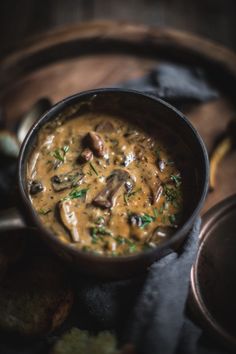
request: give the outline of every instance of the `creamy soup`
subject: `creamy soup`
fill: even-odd
[[[150,135],[144,130],[118,117],[89,113],[63,122],[59,120],[56,124],[48,124],[39,131],[37,142],[34,148],[28,164],[28,182],[31,201],[43,224],[47,227],[62,241],[82,250],[111,255],[119,255],[130,254],[154,247],[172,236],[181,223],[183,210],[183,183],[181,173],[176,162],[176,151],[182,147],[177,144],[174,149],[170,147],[173,136],[162,127],[156,129],[155,135]]]

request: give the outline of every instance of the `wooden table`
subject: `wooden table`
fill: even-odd
[[[185,113],[199,131],[207,146],[209,152],[212,148],[215,139],[225,128],[228,122],[235,113],[234,89],[236,82],[236,55],[227,49],[207,40],[179,31],[168,29],[156,29],[145,26],[102,21],[83,24],[44,34],[27,42],[17,51],[10,55],[0,63],[0,102],[7,119],[7,124],[10,129],[39,97],[48,96],[54,103],[73,93],[93,88],[110,86],[128,79],[139,77],[147,72],[153,67],[164,61],[173,61],[177,63],[195,64],[205,69],[220,92],[220,98],[214,101],[196,105],[190,109],[183,109]],[[217,190],[208,196],[205,206],[204,211],[220,200],[236,192],[235,175],[236,150],[228,156],[222,164],[217,177]]]

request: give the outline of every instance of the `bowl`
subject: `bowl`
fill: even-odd
[[[131,90],[105,88],[79,93],[65,99],[55,105],[34,124],[24,141],[20,151],[18,167],[19,203],[19,208],[27,225],[37,227],[40,231],[41,236],[48,244],[55,253],[67,261],[75,268],[84,273],[101,277],[118,278],[126,278],[142,272],[155,261],[180,246],[187,236],[203,204],[208,189],[208,158],[205,146],[197,132],[183,114],[167,103],[152,96]],[[47,123],[51,122],[57,118],[70,119],[86,112],[103,113],[122,116],[126,119],[145,120],[146,124],[154,129],[157,121],[172,130],[189,148],[191,152],[191,167],[188,172],[192,175],[190,183],[191,189],[188,198],[188,203],[185,207],[184,220],[183,224],[169,240],[153,249],[136,254],[114,257],[94,254],[76,249],[69,244],[62,243],[49,229],[45,228],[33,207],[30,201],[27,184],[27,163],[37,138],[38,131]]]
[[[219,203],[208,211],[203,217],[203,221],[200,236],[200,246],[197,255],[196,261],[191,272],[191,298],[190,303],[193,312],[202,325],[214,339],[219,341],[231,349],[236,349],[236,329],[235,325],[236,307],[235,301],[236,295],[236,240],[235,236],[236,230],[236,194]]]

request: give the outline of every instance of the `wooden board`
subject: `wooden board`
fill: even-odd
[[[139,77],[145,73],[160,62],[167,61],[195,64],[206,69],[214,83],[221,93],[219,99],[208,103],[198,104],[190,109],[183,109],[185,113],[199,131],[210,152],[217,136],[225,130],[228,122],[235,113],[234,98],[234,88],[236,84],[236,55],[229,50],[207,40],[185,33],[169,29],[160,29],[122,23],[100,22],[93,22],[58,30],[33,39],[21,46],[21,48],[0,62],[0,102],[7,120],[7,124],[10,129],[21,117],[37,99],[45,96],[49,97],[54,103],[71,94],[92,88],[107,87],[126,80]],[[205,204],[204,211],[220,200],[236,192],[235,176],[236,168],[236,151],[230,154],[222,163],[217,179],[217,189],[209,195]]]

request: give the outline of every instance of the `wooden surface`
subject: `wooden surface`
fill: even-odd
[[[149,25],[171,27],[200,35],[220,42],[232,48],[236,48],[235,18],[236,10],[236,4],[235,0],[144,0],[66,0],[0,0],[0,56],[7,51],[12,50],[16,46],[20,46],[23,40],[33,35],[45,32],[59,26],[66,26],[79,23],[90,20],[107,19],[115,21],[120,20],[137,23],[142,23]]]
[[[37,99],[43,96],[50,97],[54,103],[73,93],[93,88],[110,86],[128,79],[139,77],[161,61],[170,61],[189,63],[194,63],[205,68],[209,73],[214,83],[221,93],[219,99],[183,110],[199,131],[203,138],[210,152],[215,139],[225,128],[228,122],[235,113],[233,88],[236,83],[236,56],[230,51],[213,43],[185,33],[166,29],[155,29],[144,26],[138,26],[121,23],[101,22],[85,24],[46,34],[27,43],[19,50],[0,63],[0,104],[3,108],[7,123],[10,128]],[[232,152],[222,164],[217,179],[217,190],[208,196],[204,209],[206,210],[218,201],[236,192],[235,178],[236,164],[236,152]]]

